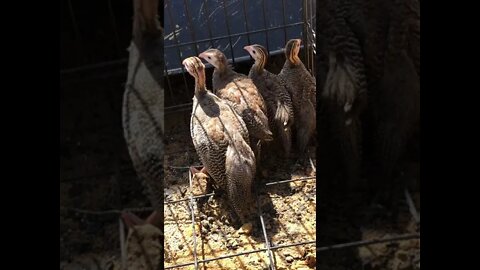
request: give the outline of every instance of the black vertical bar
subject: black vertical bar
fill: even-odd
[[[205,0],[205,13],[207,16],[206,15],[207,22],[207,26],[209,34],[209,35],[210,40],[211,48],[214,48],[213,40],[212,37],[213,37],[211,27],[209,17],[208,2],[209,1]]]
[[[226,7],[225,0],[223,0],[223,5],[225,17],[226,24],[227,28],[227,32],[229,40],[229,43],[231,51],[232,61],[234,65],[235,63],[235,59],[233,50],[233,46],[231,36],[229,24],[227,8]]]
[[[182,60],[180,49],[179,46],[179,42],[177,38],[176,32],[175,25],[172,18],[171,11],[171,1],[168,1],[167,5],[168,9],[167,8],[168,14],[168,16],[170,21],[170,25],[173,29],[173,34],[175,42],[177,45],[176,50],[177,48],[177,54],[180,62],[181,64]],[[183,66],[184,65],[181,65],[182,73],[183,78],[186,89],[189,89],[187,81],[185,75],[185,70]]]
[[[164,0],[159,0],[158,9],[158,16],[160,25],[164,31],[165,22],[164,24],[164,12],[165,14],[164,5]]]
[[[248,25],[248,21],[246,13],[246,0],[241,1],[243,2],[243,11],[245,22],[245,28],[247,33],[247,37],[248,45],[252,45],[251,43],[249,31]]]
[[[122,54],[120,48],[119,36],[118,35],[116,23],[114,14],[111,3],[111,0],[108,0],[108,6],[110,18],[114,34],[115,38],[115,44],[119,58]]]
[[[266,41],[267,51],[270,52],[269,46],[268,29],[266,20],[265,5],[265,0],[262,0],[262,9],[264,24],[265,31],[266,37]]]
[[[287,39],[287,31],[285,25],[288,23],[286,23],[285,6],[285,2],[286,1],[282,0],[282,6],[283,20],[284,28],[283,26],[284,34],[284,42],[285,46],[288,40]]]
[[[192,21],[192,19],[187,2],[188,1],[184,0],[184,4],[186,15],[188,19],[188,21],[190,28],[190,32],[192,37],[192,41],[195,42],[194,45],[196,55],[200,54],[199,53],[198,50],[198,46],[196,41],[194,25]]]

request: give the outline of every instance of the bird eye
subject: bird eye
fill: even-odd
[[[253,51],[253,54],[256,54],[256,51]]]
[[[208,59],[211,59],[210,55],[209,57],[208,55]]]

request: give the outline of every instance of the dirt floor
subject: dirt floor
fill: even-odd
[[[75,211],[71,208],[99,211],[107,210],[149,206],[149,202],[143,194],[142,188],[133,170],[123,137],[123,131],[121,125],[121,109],[123,89],[126,74],[122,72],[106,80],[93,77],[89,74],[72,79],[61,86],[61,96],[60,119],[61,126],[60,139],[60,258],[61,269],[81,269],[82,265],[88,265],[82,269],[111,269],[97,267],[95,261],[107,265],[120,253],[118,213],[94,214]]]
[[[314,178],[315,174],[311,167],[294,166],[295,160],[287,160],[284,166],[279,166],[273,170],[266,170],[264,179],[256,178],[259,208],[252,206],[252,231],[246,234],[239,226],[231,221],[228,214],[229,208],[221,196],[209,198],[205,205],[195,208],[195,218],[196,250],[194,250],[194,244],[192,218],[189,208],[189,201],[165,205],[165,225],[166,267],[194,261],[194,251],[198,259],[202,260],[249,251],[265,247],[265,239],[262,232],[258,209],[261,209],[270,245],[290,244],[303,242],[315,239],[316,186],[315,179],[265,186],[269,182],[307,177]],[[168,188],[166,192],[168,201],[173,201],[189,198],[190,192],[188,166],[200,164],[190,139],[188,122],[184,120],[183,124],[172,130],[172,135],[168,139],[166,161],[167,165],[166,180]],[[307,260],[310,265],[315,257],[315,244],[301,246],[282,249],[274,252],[277,269],[290,269],[293,265],[308,267]],[[238,257],[209,262],[205,264],[206,269],[268,269],[269,259],[265,252],[259,252]],[[194,181],[193,196],[201,195],[205,185],[202,181]],[[194,269],[193,265],[178,269]],[[183,148],[181,156],[176,152]],[[182,123],[179,118],[175,123]]]
[[[265,186],[264,183],[317,175],[309,166],[301,166],[292,159],[284,162],[278,160],[274,162],[278,166],[268,172],[268,176],[258,180],[263,184],[259,189],[258,199],[265,223],[268,238],[271,245],[277,245],[315,240],[317,234],[319,246],[324,246],[362,240],[383,239],[405,234],[419,233],[419,226],[412,217],[402,190],[397,191],[398,196],[391,209],[369,204],[363,193],[356,194],[354,199],[340,192],[317,202],[320,209],[316,209],[316,180]],[[210,198],[205,208],[195,208],[195,228],[192,224],[188,200],[178,204],[168,205],[165,209],[165,229],[167,237],[165,241],[167,255],[166,266],[180,265],[194,261],[194,252],[199,260],[203,260],[266,247],[257,214],[251,235],[246,235],[234,224],[227,223],[225,210],[229,209],[220,198]],[[308,269],[315,268],[315,261],[319,269],[420,269],[420,239],[415,239],[323,252],[316,259],[315,244],[305,245],[274,251],[276,269]],[[167,166],[174,166],[166,171],[167,191],[167,199],[172,201],[189,198],[190,192],[187,166],[200,164],[189,139],[188,126],[188,117],[175,118],[174,123],[181,123],[177,128],[171,127],[172,133],[168,143],[166,160]],[[266,269],[270,261],[264,251],[239,257],[206,263],[206,269]],[[418,181],[419,175],[418,163],[405,160],[400,181],[411,183]],[[420,194],[414,187],[411,191],[416,210],[420,212]],[[202,194],[202,189],[196,187],[198,182],[194,181],[194,196]],[[316,231],[316,210],[319,210],[319,225],[320,231]],[[194,251],[193,227],[196,235],[196,250]],[[182,147],[186,150],[180,156],[177,149]],[[194,269],[192,265],[181,269]]]
[[[319,203],[319,230],[317,234],[319,246],[324,246],[355,241],[391,238],[399,235],[420,233],[420,225],[415,222],[409,210],[405,199],[399,199],[394,207],[400,210],[394,214],[390,210],[377,205],[371,205],[363,204],[355,205],[348,203],[349,199],[336,196],[335,200]],[[384,243],[360,247],[326,251],[319,254],[318,263],[318,269],[420,269],[420,239],[412,239],[390,243]],[[415,191],[413,198],[418,210],[420,198],[419,193]]]

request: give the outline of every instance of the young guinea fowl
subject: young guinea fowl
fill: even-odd
[[[292,39],[287,42],[285,48],[285,52],[286,60],[284,65],[279,75],[279,76],[283,77],[287,77],[290,79],[295,78],[294,81],[298,81],[297,88],[301,90],[303,94],[308,98],[316,109],[316,80],[309,72],[305,67],[298,55],[300,50],[301,43],[301,39]]]
[[[251,146],[254,150],[258,162],[260,159],[259,155],[260,153],[261,142],[273,141],[273,136],[268,124],[267,111],[264,99],[251,79],[244,75],[236,72],[229,66],[225,55],[220,51],[216,49],[210,49],[198,55],[215,67],[212,80],[213,90],[217,96],[231,103],[236,112],[242,117],[248,129]]]
[[[191,135],[195,149],[203,165],[215,184],[221,189],[225,191],[229,200],[235,212],[242,222],[246,221],[249,206],[253,200],[251,190],[253,180],[256,170],[254,153],[249,145],[249,139],[247,127],[242,119],[229,104],[206,89],[204,65],[198,57],[189,57],[182,62],[185,68],[195,79],[195,94],[193,98],[193,107],[190,126]]]
[[[286,60],[284,65],[277,77],[281,80],[282,85],[286,87],[290,95],[293,105],[295,118],[296,140],[297,147],[300,155],[304,155],[308,144],[316,128],[316,113],[315,109],[316,89],[315,80],[309,73],[298,56],[300,49],[301,39],[292,39],[287,42],[285,50]]]
[[[396,1],[390,9],[390,20],[387,38],[387,48],[385,53],[383,73],[378,83],[372,91],[372,107],[376,129],[375,148],[376,166],[379,170],[376,177],[376,182],[371,185],[384,188],[381,194],[385,195],[385,203],[389,204],[393,203],[393,192],[396,188],[394,181],[394,170],[413,133],[419,129],[420,101],[420,83],[414,59],[409,54],[409,45],[419,46],[416,44],[408,44],[409,34],[410,12],[404,0]]]
[[[128,78],[123,98],[122,118],[125,141],[134,167],[142,183],[154,210],[148,221],[159,227],[163,224],[163,158],[164,150],[163,137],[164,123],[163,119],[164,93],[161,77],[163,73],[163,35],[157,16],[159,4],[157,0],[134,0],[133,39],[129,48]]]
[[[249,53],[255,61],[254,65],[250,68],[249,76],[257,87],[264,99],[267,107],[267,113],[270,127],[274,133],[274,138],[280,138],[280,142],[283,148],[284,154],[288,157],[291,147],[291,128],[294,122],[294,116],[293,105],[288,91],[278,78],[276,74],[271,73],[264,68],[268,58],[268,54],[266,49],[262,46],[257,44],[244,47]]]
[[[328,63],[325,82],[321,90],[322,118],[322,122],[327,128],[321,130],[328,134],[327,138],[334,138],[334,144],[327,156],[332,157],[335,153],[339,153],[339,163],[346,175],[344,179],[348,179],[347,186],[358,185],[360,174],[362,153],[361,149],[362,143],[361,137],[362,133],[360,117],[366,106],[367,98],[367,84],[362,49],[359,38],[354,32],[347,20],[349,13],[349,4],[344,1],[330,1],[331,5],[322,10],[322,25],[319,35],[324,37],[327,41],[321,53]]]

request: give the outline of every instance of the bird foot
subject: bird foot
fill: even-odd
[[[155,211],[154,210],[146,220],[144,220],[135,215],[135,214],[127,212],[123,212],[121,213],[121,217],[127,226],[130,228],[134,226],[149,224],[153,225],[159,228],[160,228],[163,222],[163,218],[162,213]]]
[[[206,167],[197,167],[191,166],[189,169],[192,174],[201,173],[208,174]]]
[[[205,182],[209,183],[211,181],[208,181],[209,177],[207,171],[204,166],[201,170],[199,170],[193,167],[190,167],[190,171],[191,171],[193,175],[192,177],[192,181],[196,181]]]
[[[201,169],[199,169],[195,167],[191,166],[190,169],[191,174],[192,172],[192,180],[195,179],[208,179],[209,177],[208,172],[206,168],[207,167],[201,167]]]

